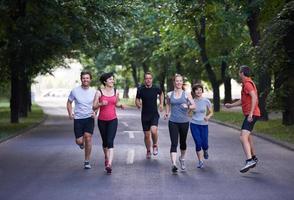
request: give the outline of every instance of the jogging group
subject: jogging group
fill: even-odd
[[[157,156],[159,151],[158,136],[158,124],[160,116],[158,110],[163,113],[164,119],[168,121],[168,126],[171,144],[170,149],[171,169],[172,173],[178,173],[177,159],[181,169],[185,171],[185,156],[187,147],[186,143],[189,127],[192,134],[195,146],[197,160],[196,167],[200,169],[204,167],[204,160],[209,158],[208,149],[208,121],[212,117],[213,113],[212,105],[209,99],[203,96],[204,89],[202,84],[194,84],[190,93],[187,92],[184,87],[184,79],[182,75],[176,74],[173,78],[173,90],[167,93],[166,99],[161,89],[153,84],[153,76],[151,72],[144,73],[144,84],[138,87],[135,102],[136,107],[141,110],[141,121],[144,134],[144,141],[146,148],[146,159],[150,159]],[[94,129],[95,119],[97,118],[98,128],[101,136],[104,155],[104,162],[105,170],[108,174],[112,173],[112,164],[114,156],[114,140],[117,132],[118,122],[116,108],[126,109],[126,106],[120,103],[119,94],[115,87],[114,73],[105,73],[101,75],[100,80],[102,87],[97,90],[90,87],[92,76],[89,71],[82,71],[80,75],[81,85],[73,89],[70,93],[67,103],[67,108],[69,119],[74,120],[74,126],[75,142],[85,153],[84,169],[91,169],[90,157],[92,148],[92,137]],[[241,99],[233,103],[224,104],[226,108],[230,108],[241,105],[244,116],[244,120],[241,128],[240,139],[246,157],[245,164],[240,170],[241,174],[247,172],[250,168],[254,168],[258,161],[255,150],[251,133],[256,122],[260,116],[260,111],[258,105],[258,96],[255,84],[250,77],[250,68],[244,65],[239,68],[239,74],[242,84]],[[180,149],[180,154],[178,158],[177,157],[178,142]],[[72,105],[73,101],[75,105],[74,110]],[[166,100],[164,108],[164,98]]]

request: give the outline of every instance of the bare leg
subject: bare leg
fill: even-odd
[[[177,152],[171,152],[170,154],[172,165],[176,165],[176,162]]]
[[[115,149],[112,148],[108,149],[108,156],[109,154],[108,160],[108,164],[111,165],[112,165],[112,163],[114,155],[114,150]]]
[[[247,158],[247,159],[251,159],[252,157],[251,152],[251,148],[249,140],[250,132],[246,130],[242,130],[241,132],[240,139],[241,142],[243,147],[244,152]]]
[[[89,160],[90,158],[91,151],[92,147],[92,135],[90,133],[86,133],[84,134],[85,148],[85,160]]]
[[[143,132],[145,133],[144,140],[147,152],[148,151],[150,151],[151,145],[151,133],[152,132],[148,131]]]
[[[152,136],[153,145],[158,145],[158,127],[156,126],[151,126],[151,130]]]
[[[249,136],[249,141],[251,149],[251,153],[252,155],[256,155],[255,146],[254,148],[253,138],[251,134]]]

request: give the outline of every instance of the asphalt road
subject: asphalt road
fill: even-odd
[[[104,159],[101,146],[101,140],[97,127],[93,136],[92,169],[88,170],[83,169],[84,154],[74,142],[73,127],[72,122],[62,115],[66,113],[62,107],[45,107],[47,113],[59,115],[51,115],[44,123],[24,134],[0,144],[0,200],[83,200],[138,199],[161,199],[238,200],[294,200],[294,152],[259,138],[254,138],[260,162],[257,167],[244,174],[240,174],[239,170],[244,163],[244,155],[239,140],[239,131],[212,123],[209,127],[210,158],[205,163],[205,169],[197,169],[194,143],[190,133],[188,137],[188,147],[186,161],[186,171],[181,171],[176,175],[172,175],[169,156],[170,143],[167,122],[161,119],[159,126],[159,155],[150,160],[146,160],[140,120],[140,114],[138,110],[130,109],[123,111],[119,111],[119,125],[115,142],[115,156],[113,164],[113,174],[107,175],[104,170]]]

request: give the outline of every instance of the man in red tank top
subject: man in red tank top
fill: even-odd
[[[246,161],[245,166],[241,168],[240,172],[243,173],[247,172],[250,168],[254,168],[258,161],[253,143],[253,139],[251,135],[255,123],[260,116],[260,111],[258,105],[258,95],[256,87],[254,83],[250,77],[250,68],[247,66],[241,66],[240,68],[239,75],[242,81],[241,99],[234,103],[230,104],[225,104],[226,107],[229,108],[242,105],[242,110],[245,117],[242,125],[240,138],[243,148],[245,154],[247,158]]]

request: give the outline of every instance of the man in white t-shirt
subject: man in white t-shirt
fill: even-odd
[[[94,118],[95,114],[92,108],[94,98],[96,91],[90,87],[90,83],[92,78],[91,73],[87,71],[82,71],[80,77],[81,81],[81,85],[73,89],[70,94],[68,98],[67,104],[67,108],[69,119],[74,119],[74,131],[76,140],[76,144],[82,149],[86,148],[85,149],[85,154],[84,169],[92,169],[89,161],[92,147],[92,136],[94,128]],[[75,108],[73,113],[72,102],[76,103],[75,104]]]

